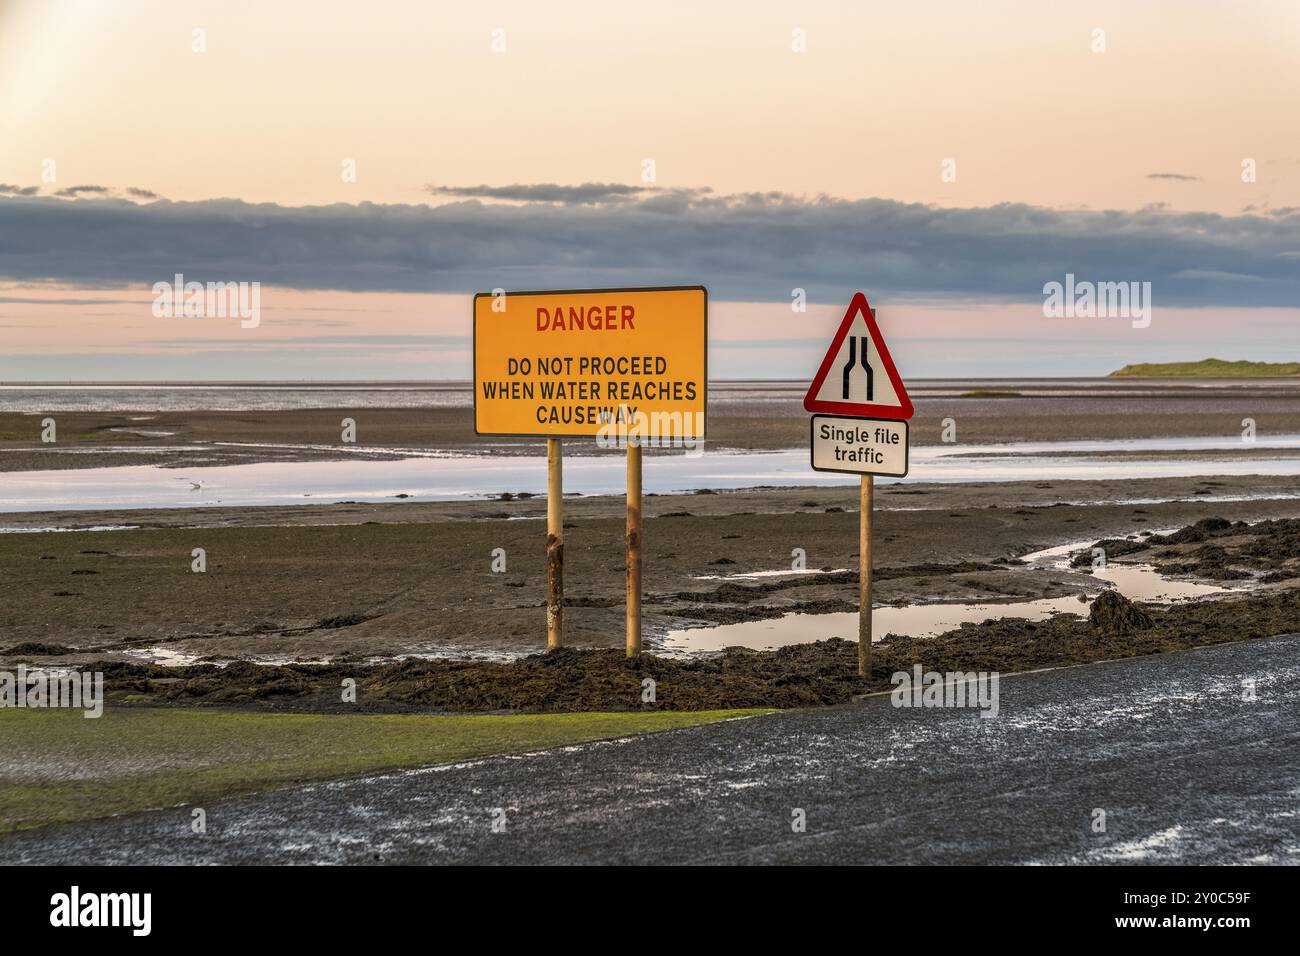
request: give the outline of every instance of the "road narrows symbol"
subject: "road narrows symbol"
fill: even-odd
[[[860,363],[866,374],[866,402],[872,402],[874,398],[874,371],[871,365],[868,351],[869,347],[869,337],[863,336],[848,336],[849,355],[848,360],[843,369],[842,394],[843,401],[848,402],[850,398],[850,390],[851,372],[858,364],[858,356],[861,356]]]
[[[858,293],[853,299],[809,388],[804,400],[804,408],[811,412],[860,417],[906,419],[913,415],[913,407],[881,335],[873,313],[864,295]],[[854,386],[860,369],[866,383]]]

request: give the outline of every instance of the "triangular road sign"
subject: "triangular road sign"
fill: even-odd
[[[858,291],[854,296],[804,399],[804,408],[808,411],[860,417],[895,419],[910,419],[914,413],[913,405],[899,376],[864,294]]]

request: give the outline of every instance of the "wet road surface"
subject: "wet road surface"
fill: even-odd
[[[1300,863],[1300,635],[1001,679],[998,717],[981,718],[977,709],[901,709],[884,696],[826,710],[803,711],[452,766],[291,788],[207,805],[207,834],[193,834],[188,806],[0,838],[0,863],[1250,863]],[[1242,700],[1253,680],[1255,701]],[[801,810],[807,829],[795,832]]]

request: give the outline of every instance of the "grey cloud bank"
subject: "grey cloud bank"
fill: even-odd
[[[895,300],[1041,301],[1043,285],[1068,273],[1094,281],[1150,281],[1157,309],[1164,305],[1300,307],[1300,210],[1230,217],[1211,213],[1061,211],[1016,204],[962,210],[876,199],[799,198],[775,193],[715,197],[702,190],[623,191],[606,185],[497,187],[497,194],[521,201],[507,206],[468,199],[439,206],[374,204],[286,207],[227,199],[139,204],[123,199],[0,198],[0,279],[23,282],[51,281],[99,288],[151,283],[180,271],[197,280],[243,280],[300,289],[463,293],[494,288],[580,287],[704,283],[716,299],[789,302],[792,288],[804,288],[810,302],[841,303],[859,286]],[[494,187],[457,187],[475,195]]]

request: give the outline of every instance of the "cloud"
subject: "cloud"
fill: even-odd
[[[107,195],[111,193],[109,187],[97,185],[76,185],[59,190],[54,193],[55,196],[65,198],[80,198],[86,195]]]
[[[472,199],[483,199],[503,201],[560,203],[567,205],[593,205],[625,202],[639,198],[648,193],[664,191],[657,187],[612,183],[586,183],[578,185],[544,184],[515,184],[503,186],[449,186],[428,184],[424,188],[430,195]],[[669,191],[679,195],[697,195],[709,192],[706,188],[701,190],[684,189]]]
[[[74,199],[86,197],[97,197],[102,198],[125,195],[134,199],[151,200],[162,198],[158,193],[140,187],[128,187],[123,190],[99,185],[87,184],[68,187],[58,190],[51,195],[65,199]],[[40,192],[40,186],[19,187],[9,184],[0,184],[0,195],[33,196]]]
[[[612,204],[488,203],[473,198],[437,206],[372,204],[286,207],[227,199],[139,204],[120,199],[0,198],[0,278],[29,282],[49,281],[95,288],[151,284],[182,272],[189,281],[252,281],[298,289],[466,293],[479,290],[705,284],[716,299],[789,303],[794,288],[805,289],[809,302],[842,303],[857,288],[897,301],[1041,301],[1043,285],[1072,273],[1082,281],[1152,281],[1154,302],[1159,305],[1295,306],[1300,300],[1300,267],[1283,254],[1300,248],[1300,213],[1231,216],[1202,212],[1057,210],[1020,204],[955,209],[881,199],[849,200],[770,193],[724,196],[666,190]]]
[[[1177,173],[1161,172],[1147,174],[1146,178],[1150,179],[1174,181],[1185,182],[1202,181],[1202,177]]]

